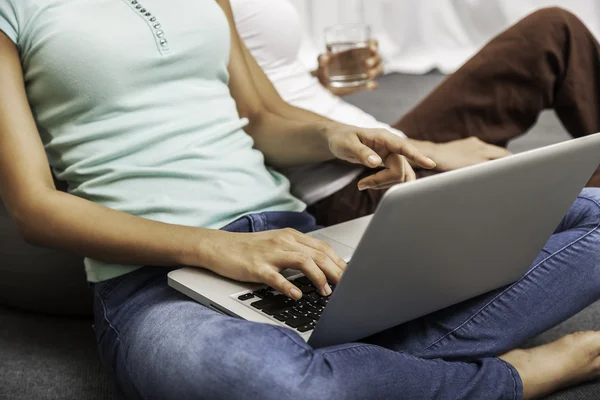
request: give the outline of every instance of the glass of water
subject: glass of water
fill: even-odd
[[[327,72],[330,86],[338,88],[359,87],[365,85],[369,82],[368,70],[365,62],[369,58],[370,54],[369,42],[371,38],[371,31],[370,27],[364,24],[345,24],[341,25],[336,25],[326,28],[325,33],[325,38],[327,49],[330,59]]]

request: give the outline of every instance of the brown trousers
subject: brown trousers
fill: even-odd
[[[600,46],[593,36],[577,17],[560,8],[548,8],[533,13],[493,39],[465,65],[439,85],[432,93],[394,125],[413,139],[437,142],[446,142],[474,136],[490,144],[505,146],[511,140],[521,135],[534,125],[543,109],[553,109],[568,132],[575,138],[600,131]],[[360,178],[340,191],[309,208],[320,224],[326,226],[373,213],[383,195],[382,191],[358,191],[356,183],[370,172],[366,171]],[[600,168],[587,185],[600,187]],[[430,175],[430,171],[416,171],[419,177]]]

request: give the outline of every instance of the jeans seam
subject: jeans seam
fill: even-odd
[[[594,199],[586,196],[582,194],[581,193],[578,197],[582,199],[588,200],[589,201],[595,204],[599,209],[600,211],[600,203],[599,203]]]
[[[357,349],[364,349],[368,350],[373,347],[373,345],[367,344],[362,344],[358,343],[350,347],[346,347],[338,349],[333,350],[325,351],[321,354],[326,355],[335,354],[341,352]],[[386,348],[382,348],[382,349],[391,351],[394,351]],[[409,355],[407,356],[414,357],[410,355]],[[397,352],[395,353],[399,353],[401,352]],[[413,358],[417,358],[419,357],[415,357]]]
[[[262,231],[266,231],[269,230],[268,225],[268,219],[265,213],[264,213],[259,214],[259,215],[262,221],[262,225],[261,229]]]
[[[453,335],[472,321],[475,317],[481,313],[502,296],[512,289],[530,275],[540,266],[552,258],[561,253],[568,248],[589,236],[600,228],[600,224],[597,224],[595,227],[585,234],[555,252],[542,260],[528,271],[521,279],[511,285],[492,299],[469,317],[469,318],[457,327],[442,336],[423,349],[423,351],[429,349],[449,336]],[[589,198],[579,196],[582,198],[592,202],[600,208],[600,204],[594,200]]]
[[[119,331],[116,328],[108,318],[107,313],[107,309],[104,300],[99,294],[96,294],[99,300],[102,307],[103,313],[103,318],[108,324],[110,328],[115,332],[117,341],[121,344],[121,349],[125,344],[120,337]],[[124,364],[130,380],[133,386],[139,394],[141,398],[145,398],[143,392],[134,381],[132,372],[131,371],[129,363],[126,356]]]
[[[248,220],[249,224],[250,232],[256,232],[255,229],[255,222],[252,215],[247,215],[246,217]]]
[[[500,362],[508,372],[513,383],[513,400],[518,400],[519,385],[518,385],[514,367],[509,366],[509,364],[500,358],[494,357],[494,359]],[[329,351],[325,351],[321,354],[324,356],[350,350],[368,350],[373,346],[366,344],[356,344],[355,346],[342,348]],[[410,357],[416,360],[426,361],[421,358],[408,354],[404,354],[408,357]],[[391,351],[393,350],[385,349]]]
[[[509,365],[503,360],[499,358],[495,358],[501,362],[508,371],[513,382],[513,400],[518,400],[517,399],[518,393],[517,395],[518,387],[517,381],[515,378],[513,368],[509,367]]]
[[[116,287],[122,279],[126,274],[125,275],[121,275],[104,282],[99,282],[95,284],[99,284],[101,289],[97,291],[100,292],[105,296],[109,296]],[[103,288],[101,287],[104,286]]]

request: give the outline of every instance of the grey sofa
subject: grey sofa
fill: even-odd
[[[124,398],[110,377],[103,369],[97,354],[89,313],[91,299],[84,281],[83,269],[78,258],[43,249],[27,249],[32,258],[19,258],[23,243],[9,243],[12,228],[0,203],[0,400],[60,399],[69,400],[111,400]],[[363,93],[348,99],[385,122],[393,122],[425,95],[443,78],[438,73],[424,76],[393,75],[382,78],[381,89],[373,93]],[[546,113],[532,132],[511,144],[511,150],[519,151],[567,139],[566,134],[552,115]],[[600,329],[600,303],[596,303],[568,321],[526,344],[530,346],[547,342],[574,331]],[[600,399],[600,383],[593,382],[550,396],[551,400],[587,400]],[[50,262],[61,267],[56,271],[36,265],[36,260],[43,259],[46,266]],[[64,316],[51,316],[59,312]],[[12,256],[13,263],[6,262]]]

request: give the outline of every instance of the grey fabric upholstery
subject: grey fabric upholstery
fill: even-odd
[[[6,211],[0,199],[0,304],[2,304],[38,312],[59,315],[71,315],[76,316],[91,315],[91,295],[86,283],[84,270],[82,264],[83,257],[58,251],[36,247],[28,244],[20,237],[16,226],[9,218]]]
[[[52,251],[30,247],[15,237],[15,227],[8,219],[0,204],[0,305],[0,342],[0,400],[72,400],[121,400],[122,396],[109,376],[102,368],[95,345],[91,319],[48,316],[31,313],[4,306],[8,305],[43,312],[69,314],[87,314],[90,309],[90,296],[85,285],[81,258]],[[422,76],[395,75],[383,77],[379,91],[351,96],[350,101],[386,122],[392,123],[430,91],[443,78],[437,74]],[[567,139],[564,131],[552,115],[546,113],[531,133],[511,144],[511,150],[519,151]],[[530,342],[529,346],[551,341],[569,332],[600,329],[600,303],[596,303],[573,318]],[[550,400],[594,400],[600,398],[600,382],[583,385],[551,396]]]
[[[0,400],[119,400],[123,398],[112,379],[104,370],[99,358],[93,332],[91,319],[87,318],[82,319],[40,315],[0,306]]]

